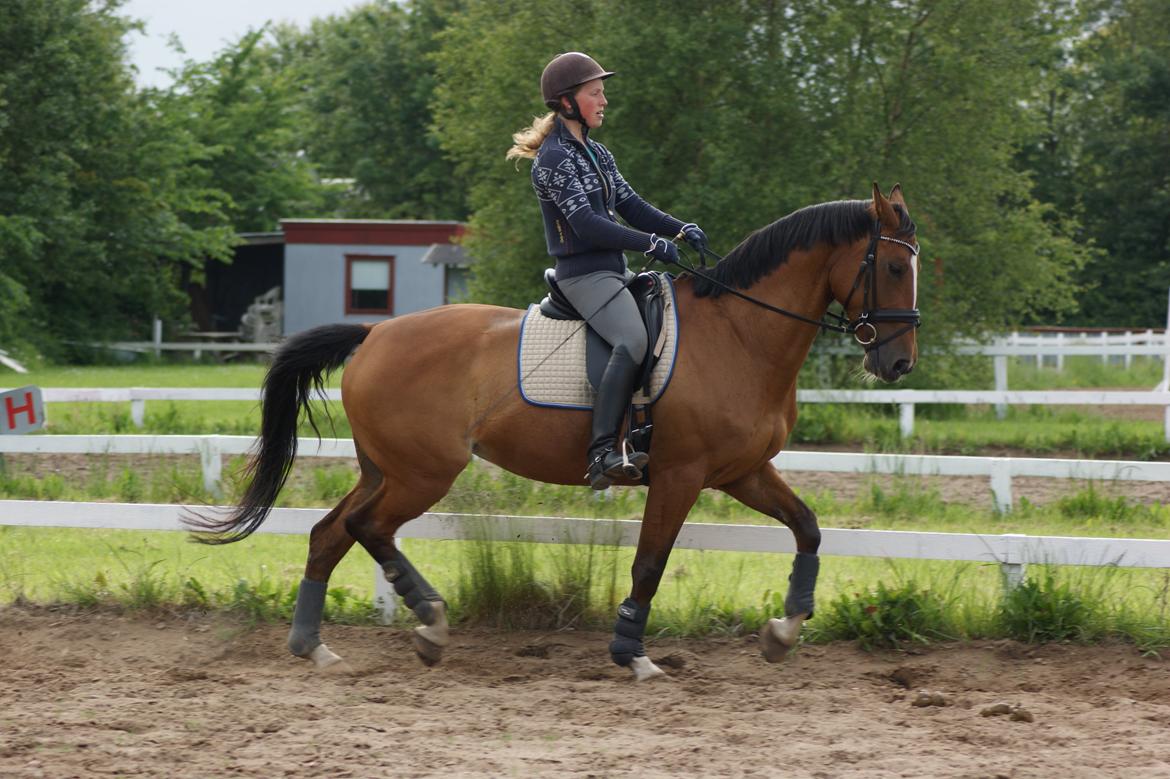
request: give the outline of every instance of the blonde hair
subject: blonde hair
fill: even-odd
[[[543,116],[535,117],[531,125],[513,134],[514,145],[507,152],[505,157],[509,160],[523,158],[534,159],[542,143],[554,128],[555,113],[551,111]]]

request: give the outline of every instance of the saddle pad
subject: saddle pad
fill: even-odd
[[[520,392],[526,401],[537,406],[583,409],[592,409],[596,395],[586,375],[586,328],[581,320],[558,320],[542,316],[538,305],[530,305],[521,326],[518,367]],[[634,397],[634,403],[653,403],[662,395],[670,381],[677,350],[678,336],[678,323],[673,284],[668,278],[663,287],[664,304],[662,332],[657,343],[648,345],[651,351],[661,350],[659,360],[652,373],[649,399],[639,391]]]

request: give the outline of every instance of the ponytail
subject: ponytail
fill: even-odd
[[[523,158],[534,159],[541,145],[545,139],[553,130],[555,123],[555,113],[551,111],[543,116],[535,117],[531,125],[513,134],[514,145],[507,152],[505,157],[509,160]]]

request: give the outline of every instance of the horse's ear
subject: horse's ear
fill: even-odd
[[[905,202],[900,184],[900,183],[894,185],[887,199],[893,204],[899,204],[905,207]]]
[[[880,221],[888,225],[897,225],[900,221],[890,202],[882,194],[879,186],[876,181],[873,184],[873,201],[875,213]]]

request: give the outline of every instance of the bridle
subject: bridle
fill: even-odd
[[[824,330],[849,334],[868,352],[875,349],[922,325],[920,313],[916,307],[908,309],[882,308],[878,305],[876,279],[876,249],[880,240],[902,245],[911,252],[912,266],[916,269],[920,247],[905,241],[881,234],[880,220],[875,219],[865,254],[843,307],[846,316],[853,296],[865,279],[861,313],[854,320],[828,311],[825,318],[818,320],[766,303],[727,285],[691,264],[687,271],[734,295],[765,309],[818,327]],[[906,325],[879,341],[876,324],[885,322],[900,322]],[[706,268],[705,257],[709,256],[720,262],[724,258],[707,248],[698,248],[701,268]]]

